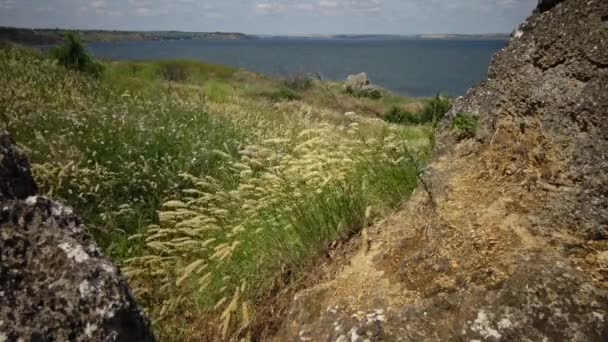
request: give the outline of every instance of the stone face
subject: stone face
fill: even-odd
[[[133,299],[127,284],[120,271],[108,258],[104,257],[86,228],[70,207],[40,196],[33,196],[36,188],[31,176],[27,162],[4,132],[0,137],[2,143],[0,173],[0,188],[3,192],[0,202],[0,304],[0,341],[155,341],[149,322]]]
[[[608,149],[608,51],[608,30],[603,26],[608,16],[608,2],[597,0],[568,0],[541,14],[533,15],[516,30],[507,48],[496,55],[489,71],[489,79],[479,86],[469,91],[466,96],[455,104],[454,109],[447,115],[452,117],[461,111],[479,114],[482,119],[482,130],[489,134],[479,137],[484,143],[506,132],[500,125],[508,120],[512,126],[519,127],[518,132],[513,132],[504,145],[512,144],[517,135],[537,133],[535,145],[527,147],[525,158],[534,158],[528,164],[540,164],[545,170],[539,172],[539,180],[562,189],[548,193],[545,214],[537,223],[539,233],[548,234],[547,226],[565,227],[590,239],[608,239],[608,161],[605,153]]]
[[[354,90],[360,90],[365,86],[366,86],[370,85],[370,81],[367,74],[365,73],[362,73],[354,75],[349,75],[346,81],[346,86],[349,87]]]
[[[608,299],[606,291],[598,290],[586,280],[584,274],[573,269],[557,259],[539,255],[526,255],[512,276],[496,291],[473,287],[459,291],[451,295],[437,295],[416,305],[408,306],[395,316],[406,328],[402,334],[406,336],[424,336],[421,340],[431,340],[500,341],[606,341],[608,337]]]
[[[489,71],[489,78],[456,101],[440,131],[434,158],[427,168],[425,179],[429,189],[418,189],[401,212],[378,227],[379,248],[372,246],[371,254],[375,256],[361,272],[350,266],[323,284],[329,290],[302,292],[293,303],[279,340],[290,340],[294,327],[307,326],[307,336],[325,340],[480,341],[608,341],[608,70],[608,1],[601,0],[540,1],[538,10],[515,30],[508,45],[495,56]],[[480,117],[474,137],[459,141],[450,122],[460,111]],[[387,309],[378,325],[380,338],[360,336],[359,312],[367,313],[370,308]],[[320,295],[324,301],[323,311],[311,310]],[[370,268],[383,270],[383,276],[376,281]],[[380,301],[373,295],[383,289]]]
[[[0,129],[0,200],[7,198],[17,198],[22,199],[37,193],[37,187],[29,171],[29,163],[25,157],[16,147],[10,136]]]
[[[555,6],[561,2],[565,1],[563,0],[538,0],[538,2],[537,11],[542,13],[551,9]]]

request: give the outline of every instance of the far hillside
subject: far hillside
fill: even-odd
[[[254,37],[241,33],[207,32],[154,31],[119,31],[97,30],[79,30],[77,31],[86,42],[107,42],[130,41],[161,40],[235,40],[254,39]],[[0,41],[7,41],[27,45],[52,45],[60,43],[64,41],[65,33],[71,30],[59,29],[38,29],[7,27],[0,27]]]

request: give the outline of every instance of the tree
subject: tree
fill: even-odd
[[[58,62],[66,68],[89,74],[98,77],[103,71],[103,65],[95,61],[88,51],[85,45],[77,34],[73,32],[65,32],[65,41],[63,44],[56,47],[52,50],[53,57],[58,60]]]

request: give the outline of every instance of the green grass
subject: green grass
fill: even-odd
[[[453,131],[457,134],[458,138],[461,139],[471,138],[475,137],[479,123],[479,116],[472,113],[463,112],[459,112],[455,117],[452,124]]]
[[[452,99],[437,95],[437,96],[429,100],[418,110],[411,110],[398,105],[394,105],[384,114],[384,120],[391,123],[408,125],[415,124],[427,124],[440,121],[451,108],[452,106]]]
[[[159,336],[164,340],[184,340],[198,336],[195,325],[209,336],[228,337],[241,328],[246,329],[256,318],[257,307],[266,300],[277,279],[292,279],[326,249],[333,240],[347,237],[360,230],[370,208],[388,210],[407,198],[417,183],[417,174],[429,154],[430,127],[393,125],[365,116],[368,105],[383,111],[388,103],[410,103],[412,99],[362,100],[343,98],[339,87],[314,82],[286,87],[284,82],[226,67],[190,61],[104,61],[105,71],[98,79],[65,69],[43,55],[7,45],[0,50],[0,116],[4,125],[29,154],[36,179],[45,193],[67,201],[80,212],[102,249],[123,266],[138,299],[151,313]],[[360,115],[345,118],[339,99],[358,109]]]
[[[280,89],[267,92],[262,92],[261,95],[269,99],[270,101],[275,102],[288,101],[301,100],[302,98],[297,92],[289,88],[280,88]]]

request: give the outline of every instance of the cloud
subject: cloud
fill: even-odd
[[[4,0],[0,1],[0,9],[11,9],[15,7],[16,3],[16,1],[14,0]]]
[[[90,28],[126,29],[139,30],[172,29],[190,31],[237,31],[249,33],[301,34],[314,33],[389,33],[396,34],[509,32],[530,13],[538,0],[171,0],[0,0],[0,21],[3,25]],[[48,11],[53,10],[53,15],[36,15],[41,10]]]
[[[96,9],[106,8],[107,7],[107,3],[103,0],[99,0],[91,2],[90,6]]]

